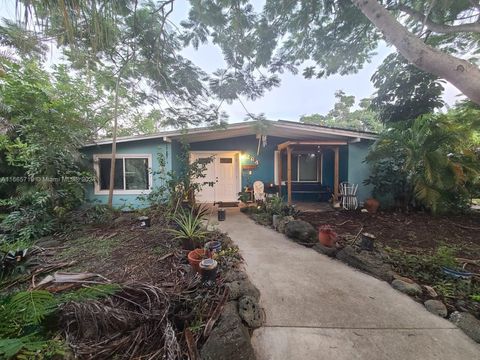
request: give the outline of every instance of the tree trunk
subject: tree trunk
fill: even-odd
[[[118,113],[119,93],[118,95],[119,89],[120,78],[122,72],[120,71],[117,77],[115,88],[115,93],[114,116],[114,123],[112,137],[112,146],[111,163],[108,200],[108,205],[111,209],[113,206],[113,194],[114,188],[115,172],[116,144],[118,121]]]
[[[383,34],[388,42],[394,45],[402,56],[418,68],[448,81],[456,87],[466,96],[475,103],[480,104],[480,69],[467,61],[458,58],[434,48],[426,44],[395,19],[383,5],[379,4],[377,0],[352,0],[353,4],[357,6],[361,11]]]

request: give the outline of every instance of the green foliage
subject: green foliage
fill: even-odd
[[[153,206],[166,205],[168,209],[167,213],[175,213],[182,203],[187,203],[191,206],[193,206],[196,194],[205,186],[213,186],[215,183],[208,181],[202,181],[206,176],[207,165],[213,161],[212,157],[197,159],[194,161],[190,161],[188,144],[183,143],[176,160],[176,169],[171,171],[165,171],[166,163],[165,155],[160,153],[158,156],[159,166],[159,170],[153,172],[153,176],[157,178],[160,185],[154,187],[150,193],[146,196],[140,197],[141,200],[147,201]]]
[[[92,132],[86,117],[85,102],[79,99],[85,93],[80,83],[71,81],[64,67],[60,67],[51,75],[42,69],[33,60],[19,64],[3,63],[7,73],[0,79],[0,103],[4,105],[8,111],[3,114],[4,121],[9,125],[8,130],[0,136],[0,176],[2,180],[0,184],[0,203],[9,209],[10,213],[2,222],[1,226],[8,235],[3,238],[8,241],[34,239],[52,232],[61,225],[63,217],[82,202],[84,195],[83,182],[93,181],[92,176],[84,171],[78,150]]]
[[[406,193],[406,199],[414,198],[418,204],[430,209],[433,213],[455,211],[461,211],[468,208],[472,188],[479,185],[480,165],[472,139],[478,127],[478,111],[453,109],[446,114],[425,115],[414,120],[411,126],[407,124],[396,124],[382,132],[378,140],[367,158],[374,170],[368,182],[375,185],[375,193],[381,194],[388,190],[388,182],[401,185],[393,189],[397,195],[402,188],[406,191],[412,188],[412,194]]]
[[[208,233],[205,229],[203,222],[205,219],[208,209],[204,208],[196,209],[192,208],[188,211],[182,208],[174,215],[173,220],[177,227],[178,228],[168,229],[174,235],[174,239],[177,239],[189,241],[194,244],[197,245],[203,241]]]
[[[302,116],[300,119],[301,122],[331,127],[335,127],[365,131],[379,132],[383,128],[378,116],[374,111],[370,110],[370,99],[362,99],[359,104],[359,109],[353,110],[355,103],[355,97],[347,95],[342,91],[340,90],[335,93],[336,102],[333,109],[329,111],[326,115],[315,114]]]
[[[397,272],[403,276],[414,279],[420,283],[432,286],[437,292],[441,296],[445,298],[471,300],[480,291],[480,287],[477,283],[449,277],[443,273],[442,266],[447,266],[455,268],[457,264],[454,257],[456,249],[453,247],[444,245],[439,247],[433,254],[411,254],[390,248],[386,248],[390,261]]]
[[[430,113],[439,108],[443,107],[444,103],[442,99],[443,88],[442,81],[435,76],[424,72],[413,65],[408,63],[401,55],[394,53],[386,57],[384,61],[378,68],[371,80],[376,89],[375,97],[372,100],[372,108],[377,112],[380,119],[384,123],[403,121],[412,121],[422,115]]]
[[[70,301],[81,302],[90,300],[94,300],[99,298],[106,297],[113,295],[121,289],[121,286],[116,284],[102,284],[98,285],[90,286],[85,286],[80,289],[75,291],[62,294],[58,296],[57,301],[59,303],[66,303]]]
[[[298,1],[267,0],[262,6],[252,5],[251,1],[236,2],[208,0],[192,0],[188,21],[181,23],[187,32],[184,36],[186,43],[195,47],[209,41],[220,46],[225,58],[226,68],[213,73],[214,93],[228,101],[242,95],[254,98],[262,94],[262,90],[279,85],[275,75],[287,70],[295,73],[301,70],[306,78],[320,78],[336,74],[344,75],[355,73],[370,61],[380,43],[385,37],[360,10],[353,1],[333,0],[312,0]],[[479,48],[480,41],[477,32],[457,30],[453,25],[464,23],[474,23],[478,17],[478,5],[473,1],[432,1],[408,0],[404,1],[387,1],[379,2],[414,36],[419,36],[430,46],[460,58],[476,56],[478,52],[470,50]],[[425,16],[439,27],[431,27],[423,20]],[[434,66],[436,61],[423,57],[422,61]],[[437,31],[444,25],[451,26],[447,32]],[[362,5],[366,7],[370,4],[366,2]]]
[[[65,354],[65,348],[63,344],[56,336],[49,319],[55,316],[61,304],[71,301],[85,301],[112,295],[120,289],[119,285],[111,284],[104,284],[85,288],[58,296],[44,290],[23,291],[1,299],[0,304],[0,356],[7,358],[15,358],[22,359],[26,358],[47,359]]]
[[[443,266],[451,268],[455,268],[458,264],[455,258],[455,248],[443,245],[436,250],[436,251],[433,257],[433,261],[441,266]]]
[[[382,208],[394,208],[407,209],[413,199],[413,190],[408,179],[408,175],[404,169],[405,159],[401,153],[397,152],[392,152],[384,157],[370,161],[371,170],[369,178],[364,181],[364,185],[373,185],[372,195],[380,202]]]

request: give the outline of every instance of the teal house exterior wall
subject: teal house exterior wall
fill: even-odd
[[[158,139],[152,139],[148,140],[140,140],[122,143],[117,143],[117,154],[149,154],[152,158],[152,172],[160,170],[159,156],[163,156],[165,160],[165,171],[171,171],[173,168],[173,155],[171,143]],[[150,205],[138,197],[140,195],[132,194],[114,194],[113,199],[113,206],[117,208],[143,208]],[[93,168],[93,156],[100,154],[111,154],[111,145],[102,145],[83,148],[82,152],[85,156]],[[95,187],[93,183],[86,185],[86,197],[88,201],[103,204],[108,203],[108,195],[103,195],[95,194]],[[160,178],[154,175],[152,181],[153,188],[160,185]]]
[[[194,151],[238,151],[242,153],[241,165],[248,165],[258,161],[258,166],[251,170],[251,174],[246,170],[241,171],[241,187],[252,185],[254,181],[259,180],[267,184],[274,183],[275,175],[275,152],[279,144],[289,140],[288,138],[268,136],[266,147],[260,146],[260,151],[257,156],[258,140],[255,135],[247,135],[217,140],[199,141],[189,144],[189,150]],[[182,164],[180,157],[183,156],[184,147],[179,141],[173,140],[167,142],[160,138],[155,139],[139,139],[117,144],[117,154],[150,154],[152,159],[152,171],[156,174],[160,169],[159,156],[163,156],[165,160],[164,172],[180,172]],[[370,169],[364,161],[372,142],[367,139],[360,142],[340,146],[339,157],[339,180],[358,184],[358,198],[360,202],[371,196],[371,187],[362,183],[370,174]],[[334,151],[324,146],[323,151],[322,184],[333,190],[334,176]],[[139,198],[139,195],[129,194],[114,194],[113,201],[114,207],[127,209],[132,208],[141,208],[149,206],[147,202]],[[111,145],[89,146],[81,150],[93,168],[93,155],[98,154],[111,154]],[[96,194],[94,184],[86,184],[86,196],[88,201],[106,204],[108,200],[108,195]],[[301,195],[293,193],[293,201],[318,201],[318,194]],[[162,185],[159,176],[153,175],[152,188]],[[286,185],[282,191],[286,196]]]
[[[350,183],[358,184],[357,199],[361,203],[371,196],[373,188],[371,185],[364,185],[364,181],[370,176],[370,166],[364,161],[367,155],[373,142],[371,141],[363,141],[361,142],[349,144],[348,159],[348,179]]]
[[[275,154],[278,145],[290,140],[287,138],[268,136],[266,147],[260,146],[260,152],[257,157],[258,139],[253,135],[239,137],[201,142],[192,143],[190,146],[190,151],[241,151],[247,160],[242,160],[242,165],[253,164],[248,158],[252,158],[258,161],[258,167],[252,170],[251,176],[247,171],[242,171],[242,188],[246,186],[251,186],[253,182],[259,180],[263,182],[267,185],[273,183],[275,178],[274,170]],[[333,190],[334,176],[334,151],[325,147],[322,171],[323,177],[323,184]],[[341,182],[348,180],[348,146],[341,146],[339,157],[339,177]],[[292,197],[294,201],[298,200],[307,201],[318,201],[318,194],[300,195],[294,193]],[[286,197],[286,187],[284,184],[282,192]],[[295,160],[292,160],[292,166],[295,167]]]

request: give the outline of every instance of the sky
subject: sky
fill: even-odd
[[[335,100],[334,95],[337,90],[343,90],[346,94],[355,96],[357,100],[371,96],[375,90],[370,80],[371,76],[389,53],[395,49],[382,43],[376,51],[378,53],[358,73],[344,76],[334,75],[324,79],[306,79],[300,74],[294,75],[290,73],[280,74],[281,85],[266,93],[262,98],[252,101],[242,98],[242,101],[249,113],[257,114],[264,113],[268,119],[275,120],[279,119],[297,121],[301,116],[316,113],[325,114],[333,107]],[[201,45],[199,49],[188,48],[183,51],[183,55],[205,71],[210,73],[224,66],[223,57],[219,48],[211,44]],[[238,100],[231,104],[223,103],[221,109],[229,115],[229,122],[241,122],[246,118],[247,112]],[[186,19],[188,15],[189,4],[188,0],[177,0],[174,4],[174,11],[172,15],[172,22],[179,24],[182,19]],[[0,17],[15,19],[15,0],[0,0]],[[450,84],[445,84],[444,100],[451,106],[458,100],[459,91]],[[254,8],[259,9],[263,1],[259,0],[253,0]],[[49,62],[54,63],[59,58],[52,52]]]

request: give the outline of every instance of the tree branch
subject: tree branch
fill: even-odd
[[[474,102],[480,105],[480,70],[476,65],[430,46],[426,44],[403,25],[377,0],[351,0],[360,10],[382,33],[387,41],[395,46],[401,55],[418,68],[448,81]]]
[[[404,4],[398,4],[395,8],[407,14],[412,18],[420,22],[426,26],[430,30],[435,33],[448,34],[465,32],[469,32],[480,33],[480,23],[476,22],[456,25],[451,25],[439,24],[432,21],[425,15]]]

